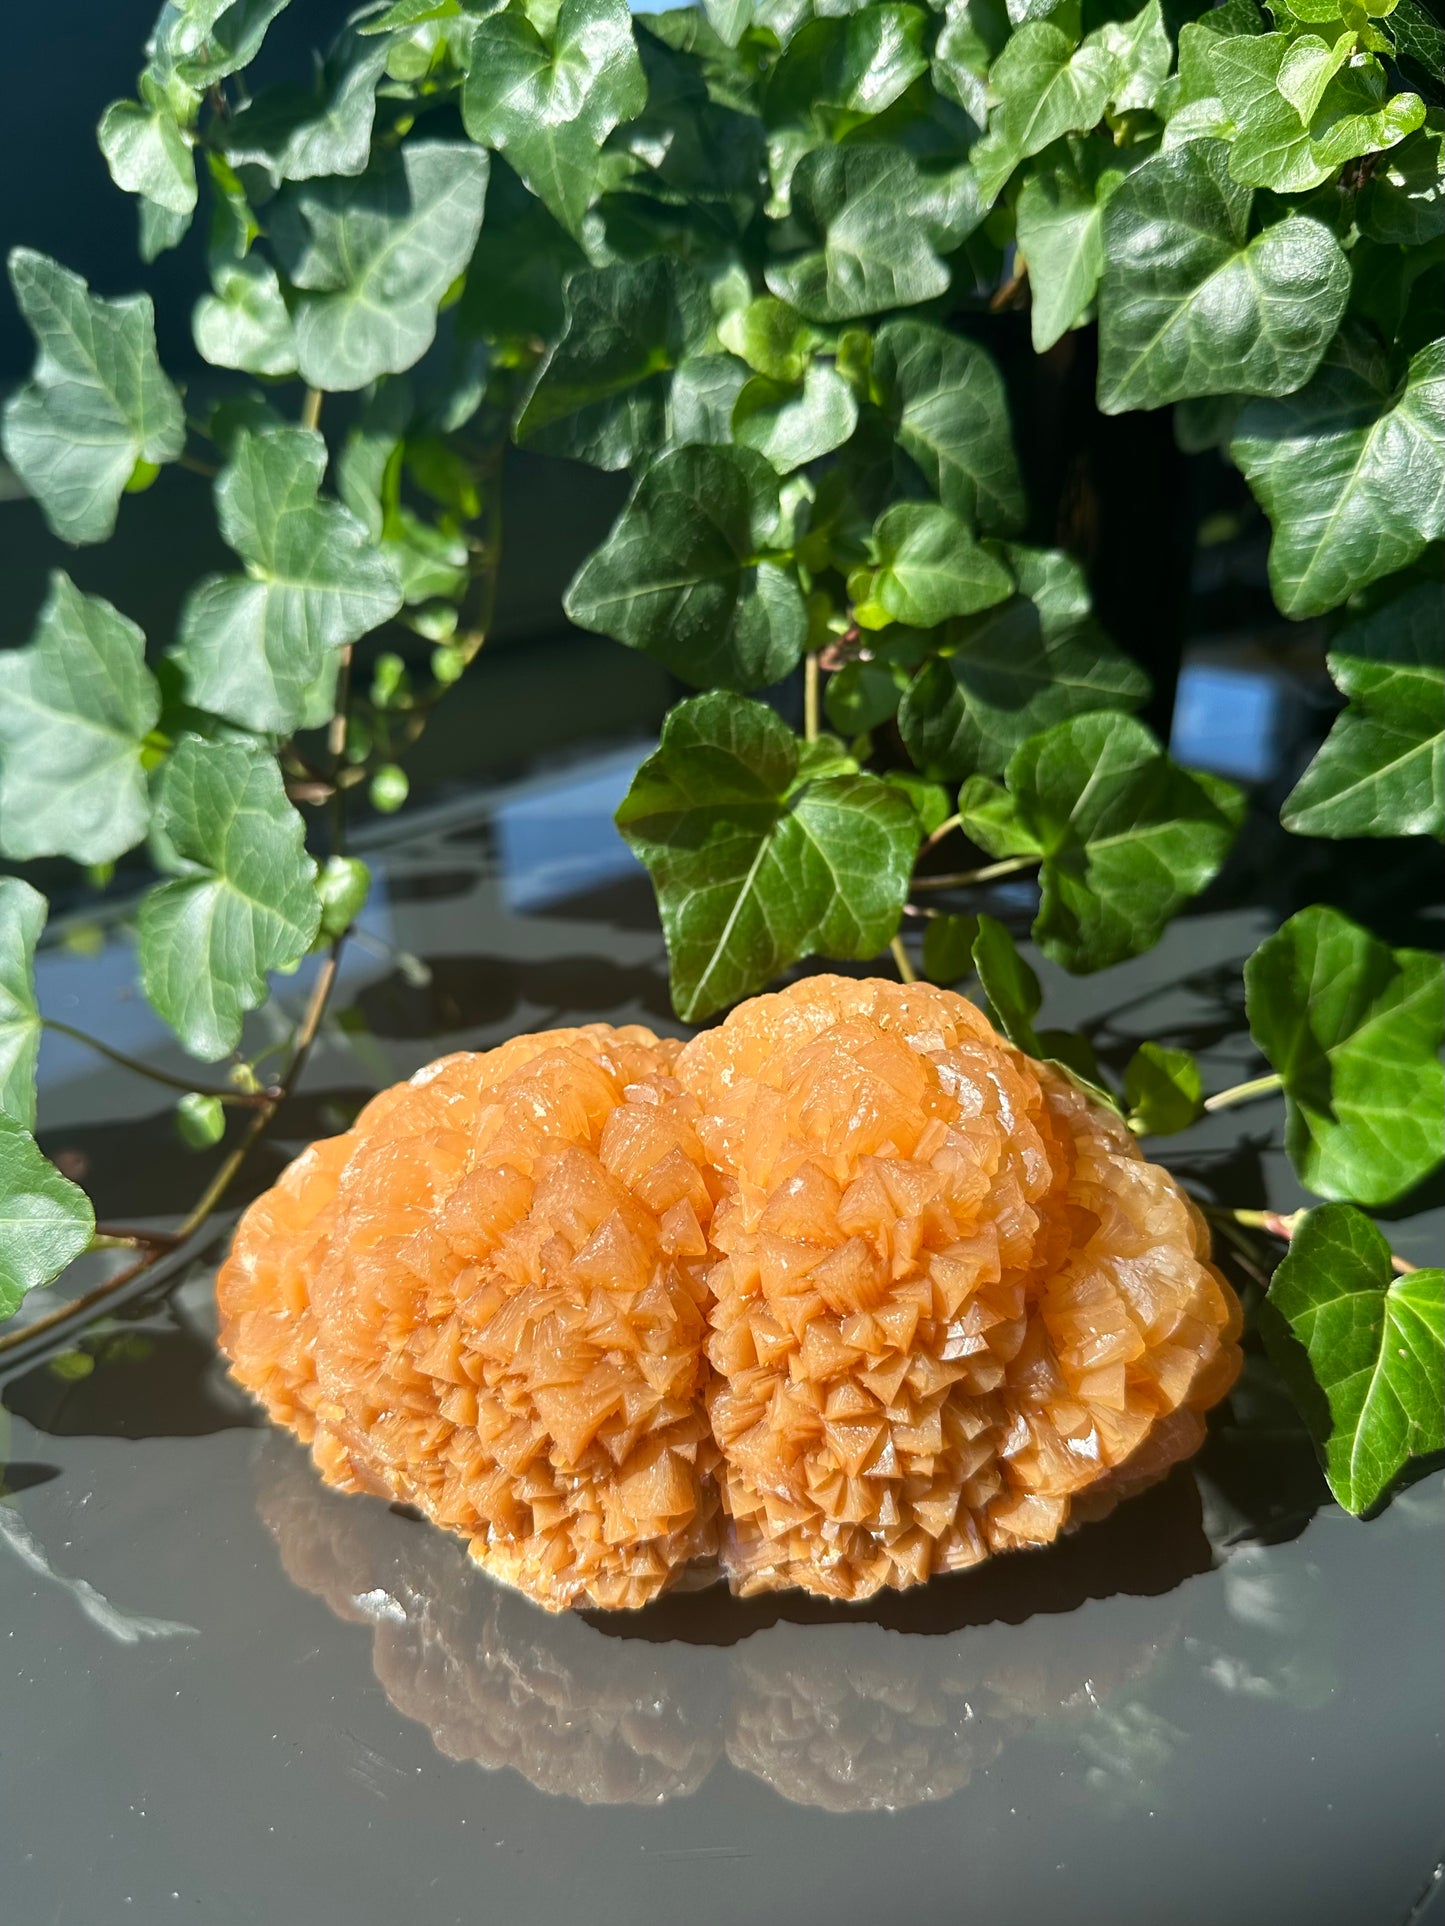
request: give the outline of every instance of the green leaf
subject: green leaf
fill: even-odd
[[[1013,576],[989,549],[974,542],[966,523],[941,504],[900,502],[887,509],[873,530],[877,567],[871,594],[893,620],[921,628],[933,628],[955,616],[969,615],[1007,599],[1013,592]]]
[[[0,425],[0,446],[57,535],[74,545],[105,540],[114,528],[119,500],[139,462],[158,464],[174,460],[183,449],[185,430],[180,398],[161,370],[155,345],[153,305],[146,295],[111,301],[91,295],[84,280],[43,255],[18,247],[9,255],[9,273],[18,303],[39,348],[32,378],[10,397]]]
[[[575,242],[501,158],[493,158],[484,221],[457,311],[458,330],[490,340],[534,337],[551,343],[561,331],[564,317],[563,290],[570,277],[585,266],[585,258]]]
[[[647,471],[604,545],[586,561],[566,594],[565,611],[581,627],[611,636],[654,657],[692,685],[748,690],[776,682],[797,665],[807,635],[804,600],[791,571],[765,557],[776,535],[779,506],[777,477],[761,458],[747,449],[689,446],[673,449]]]
[[[259,50],[270,24],[288,4],[286,0],[168,0],[158,19],[150,51],[154,69],[161,77],[172,76],[199,95],[218,81],[248,66]]]
[[[495,12],[477,24],[461,105],[468,136],[482,145],[498,149],[562,225],[575,233],[597,191],[601,145],[611,131],[641,112],[648,96],[626,0],[562,0],[553,33],[544,38],[518,6]]]
[[[1388,1204],[1429,1173],[1441,1160],[1445,1074],[1436,1056],[1445,1026],[1445,982],[1439,960],[1419,950],[1393,950],[1333,909],[1315,905],[1292,916],[1245,964],[1246,1005],[1252,1036],[1283,1081],[1286,1100],[1286,1151],[1305,1185],[1319,1196],[1374,1206]]]
[[[1031,331],[1035,351],[1042,353],[1086,317],[1095,297],[1103,267],[1102,214],[1108,196],[1125,176],[1121,167],[1106,164],[1112,150],[1092,144],[1078,144],[1074,153],[1064,148],[1052,166],[1041,164],[1025,176],[1015,208],[1018,250],[1029,270]]]
[[[744,32],[752,23],[755,9],[754,0],[703,0],[703,9],[712,28],[728,47],[735,47]]]
[[[213,154],[208,158],[216,194],[208,253],[213,292],[200,298],[192,314],[192,331],[198,352],[213,365],[271,377],[284,377],[297,373],[296,348],[292,321],[274,264],[249,250],[257,229],[241,184],[226,162]]]
[[[1309,386],[1283,399],[1250,404],[1240,415],[1229,451],[1273,525],[1268,571],[1275,599],[1284,614],[1299,617],[1323,613],[1366,584],[1408,565],[1445,531],[1445,342],[1436,342],[1414,355],[1403,381],[1393,382],[1382,356],[1357,350],[1344,338]]]
[[[566,287],[567,320],[561,338],[543,361],[515,428],[518,442],[545,453],[563,455],[606,469],[629,468],[662,446],[669,437],[669,405],[676,369],[705,343],[712,324],[706,283],[698,271],[686,263],[662,259],[618,265],[576,273]]]
[[[974,967],[998,1027],[1013,1046],[1034,1056],[1042,1054],[1033,1023],[1043,998],[1036,974],[1021,956],[1008,930],[993,917],[980,913],[972,949]]]
[[[872,730],[890,719],[897,712],[902,683],[889,663],[874,661],[851,661],[829,677],[824,691],[824,705],[830,723],[843,735],[850,737]]]
[[[908,771],[890,770],[883,775],[883,779],[902,793],[909,801],[919,819],[924,835],[929,836],[942,827],[953,811],[948,793],[941,785],[931,782]]]
[[[1050,20],[1030,20],[1018,27],[989,70],[988,93],[992,104],[987,132],[970,155],[981,195],[987,203],[996,197],[1017,164],[1071,131],[1085,132],[1100,122],[1117,76],[1116,57],[1093,36],[1077,47],[1070,36]]]
[[[665,720],[660,750],[640,768],[616,818],[620,831],[653,876],[667,942],[674,1005],[681,1017],[693,1022],[758,989],[789,964],[815,952],[842,959],[870,958],[884,949],[897,927],[922,829],[904,796],[871,775],[838,775],[799,780],[801,745],[771,709],[733,696],[713,692],[678,705]]]
[[[1305,1214],[1269,1286],[1268,1302],[1303,1349],[1318,1396],[1302,1398],[1300,1407],[1320,1452],[1331,1491],[1344,1509],[1359,1517],[1376,1506],[1412,1460],[1445,1450],[1445,1271],[1436,1268],[1394,1277],[1388,1243],[1377,1225],[1347,1204],[1327,1204]],[[1267,1345],[1289,1383],[1294,1362],[1272,1322],[1260,1321]]]
[[[1438,117],[1379,160],[1360,191],[1356,205],[1356,219],[1362,235],[1383,244],[1417,247],[1445,235],[1445,134]]]
[[[1188,1128],[1203,1112],[1202,1078],[1196,1058],[1189,1052],[1146,1041],[1136,1051],[1125,1070],[1125,1094],[1130,1128],[1140,1135],[1170,1135]]]
[[[804,238],[804,251],[791,259],[770,264],[764,272],[768,288],[809,320],[832,323],[932,299],[947,292],[952,276],[942,256],[958,246],[981,220],[986,209],[973,198],[967,176],[926,176],[904,149],[870,144],[819,147],[802,157],[792,178],[791,213]]]
[[[13,1316],[26,1294],[53,1281],[89,1244],[94,1231],[94,1212],[83,1190],[66,1179],[43,1156],[28,1130],[7,1116],[0,1116],[0,1320]]]
[[[34,954],[46,920],[48,905],[45,896],[17,877],[0,877],[0,1115],[33,1131],[36,1111],[35,1075],[42,1025],[34,984]]]
[[[764,295],[728,312],[718,324],[718,334],[724,346],[748,364],[751,369],[780,383],[797,384],[808,369],[810,351],[825,339],[791,307],[774,296]]]
[[[931,775],[957,780],[974,772],[999,773],[1022,742],[1060,720],[1092,710],[1136,707],[1148,695],[1148,677],[1110,642],[1091,615],[1087,587],[1078,564],[1061,553],[1003,543],[999,552],[1017,577],[1019,594],[949,629],[943,654],[925,666],[904,697],[898,717],[904,742],[917,766]]]
[[[1237,130],[1229,150],[1229,170],[1237,182],[1282,193],[1302,193],[1326,181],[1345,161],[1395,144],[1424,123],[1424,103],[1412,93],[1388,98],[1386,74],[1378,61],[1368,55],[1348,63],[1353,34],[1343,34],[1334,46],[1317,35],[1273,34],[1219,39],[1209,52],[1218,93]]]
[[[325,176],[355,176],[364,173],[370,156],[377,86],[383,74],[389,49],[386,39],[366,41],[350,30],[344,32],[309,88],[285,85],[265,91],[220,125],[215,132],[219,148],[233,167],[249,165],[263,169],[273,185]]]
[[[1210,775],[1187,771],[1172,762],[1146,728],[1132,717],[1100,713],[1076,716],[1025,742],[1009,761],[1006,780],[1020,817],[1043,851],[1041,908],[1034,926],[1034,939],[1049,958],[1078,973],[1098,970],[1152,948],[1172,916],[1217,874],[1244,816],[1244,796],[1234,786]]]
[[[439,302],[469,261],[481,226],[488,171],[487,156],[462,143],[410,142],[378,155],[358,180],[328,179],[287,185],[270,208],[270,235],[280,265],[297,291],[293,314],[298,366],[308,385],[327,391],[355,390],[386,372],[399,372],[417,362],[434,339]]]
[[[808,19],[792,37],[770,73],[764,95],[763,113],[770,127],[792,122],[817,125],[832,135],[890,107],[929,67],[923,44],[928,17],[921,8],[886,0],[843,15]]]
[[[967,777],[958,794],[958,814],[963,832],[992,858],[1010,860],[1018,857],[1041,858],[1044,850],[1037,836],[1021,818],[1016,800],[998,783],[983,774]]]
[[[979,930],[979,918],[970,914],[945,914],[927,919],[922,955],[924,976],[930,981],[945,987],[961,980],[973,972],[973,946]]]
[[[1253,192],[1231,179],[1225,144],[1201,139],[1155,156],[1131,173],[1108,201],[1103,218],[1105,262],[1100,294],[1099,404],[1110,414],[1206,394],[1280,395],[1297,388],[1314,373],[1344,311],[1350,284],[1349,264],[1328,226],[1304,214],[1289,215],[1249,237]]]
[[[1106,22],[1088,37],[1113,60],[1114,71],[1111,80],[1110,105],[1119,114],[1152,110],[1173,62],[1173,47],[1162,16],[1160,0],[1150,0],[1131,20]]]
[[[788,384],[758,374],[741,387],[733,410],[732,423],[735,440],[760,452],[780,473],[787,474],[838,447],[851,436],[859,418],[852,389],[828,361],[810,362],[800,384]]]
[[[144,994],[193,1056],[217,1060],[238,1045],[244,1012],[259,1006],[267,996],[266,972],[291,967],[307,952],[319,926],[321,910],[301,817],[286,799],[279,767],[271,753],[239,742],[207,742],[189,735],[179,741],[160,774],[156,797],[156,832],[181,873],[146,892],[139,911],[139,958]]]
[[[392,561],[373,550],[365,525],[338,503],[317,500],[328,457],[323,438],[310,430],[289,427],[239,435],[214,490],[221,533],[247,566],[245,575],[203,577],[186,599],[173,656],[184,672],[190,701],[258,731],[288,733],[299,725],[314,726],[330,712],[328,678],[324,703],[312,697],[319,679],[327,676],[333,651],[356,640],[398,612],[403,598]]]
[[[118,100],[106,108],[96,134],[113,180],[123,191],[141,196],[175,216],[189,216],[196,206],[198,194],[193,153],[173,109],[158,90],[154,99],[146,104],[132,100]]]
[[[904,319],[886,323],[875,336],[873,373],[897,439],[942,503],[986,533],[1012,533],[1023,524],[1024,498],[1012,442],[1003,383],[988,354],[975,343],[924,321]]]
[[[987,119],[986,81],[990,65],[1008,39],[1012,27],[1003,0],[948,0],[934,51],[931,77],[939,94],[961,106],[980,130]]]
[[[150,816],[142,749],[160,714],[160,693],[144,662],[145,640],[140,630],[102,598],[83,595],[63,572],[55,571],[30,645],[0,653],[0,846],[17,861],[60,854],[85,863],[109,863],[143,839]]]
[[[1445,663],[1441,655],[1439,592],[1435,585],[1419,585],[1342,630],[1327,657],[1333,681],[1350,700],[1318,754],[1285,802],[1281,820],[1294,833],[1325,837],[1445,835]]]

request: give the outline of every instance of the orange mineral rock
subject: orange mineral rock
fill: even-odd
[[[747,1005],[688,1046],[602,1025],[515,1039],[494,1052],[449,1056],[374,1100],[344,1136],[312,1146],[246,1214],[218,1283],[223,1341],[238,1379],[305,1440],[328,1481],[409,1502],[466,1539],[477,1562],[548,1608],[636,1606],[718,1556],[735,1591],[795,1586],[846,1600],[916,1583],[1099,1514],[1192,1450],[1237,1367],[1238,1304],[1211,1265],[1199,1215],[1113,1116],[1003,1042],[966,999],[928,987],[816,976]]]

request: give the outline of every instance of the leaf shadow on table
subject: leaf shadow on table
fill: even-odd
[[[662,966],[623,965],[603,956],[573,954],[528,960],[484,955],[423,956],[420,969],[396,970],[358,991],[353,1007],[375,1037],[390,1040],[429,1040],[435,1044],[433,1056],[464,1045],[459,1041],[467,1032],[499,1028],[525,1010],[531,1028],[543,1028],[566,1016],[586,1012],[586,1020],[608,1020],[625,1011],[629,1017],[639,1008],[652,1018],[675,1024]]]

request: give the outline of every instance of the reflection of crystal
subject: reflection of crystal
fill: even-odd
[[[1038,1723],[1101,1722],[1103,1744],[1115,1726],[1102,1700],[1153,1666],[1161,1648],[1158,1603],[1120,1598],[1070,1617],[1066,1637],[1048,1614],[1016,1624],[1001,1620],[944,1632],[902,1632],[866,1619],[766,1624],[729,1646],[625,1635],[576,1615],[550,1616],[490,1579],[451,1541],[374,1502],[336,1496],[320,1485],[304,1457],[272,1437],[263,1447],[258,1508],[291,1579],[349,1622],[371,1622],[375,1676],[397,1710],[425,1725],[443,1755],[493,1768],[510,1765],[539,1790],[603,1804],[651,1804],[697,1792],[722,1756],[793,1802],[838,1812],[896,1810],[944,1798],[961,1789],[1016,1736]]]

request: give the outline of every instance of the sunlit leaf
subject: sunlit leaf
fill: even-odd
[[[1198,1062],[1191,1052],[1146,1041],[1138,1048],[1125,1069],[1125,1093],[1130,1127],[1141,1135],[1172,1135],[1189,1127],[1202,1113],[1203,1086]]]
[[[0,877],[0,1114],[33,1131],[36,1111],[35,1074],[42,1024],[35,991],[34,972],[35,950],[47,918],[47,899],[19,877]]]
[[[1018,27],[989,69],[988,93],[991,104],[987,134],[970,155],[983,198],[992,201],[1017,164],[1069,132],[1090,130],[1101,119],[1118,71],[1115,56],[1092,35],[1080,46],[1052,20],[1031,19]]]
[[[0,653],[0,848],[16,860],[61,854],[86,863],[110,862],[143,839],[150,818],[142,746],[160,716],[160,693],[144,662],[145,640],[140,630],[102,598],[83,595],[64,573],[56,571],[29,646]]]
[[[340,504],[317,499],[328,456],[321,436],[300,427],[241,433],[216,485],[216,508],[222,534],[246,565],[245,574],[203,577],[183,607],[174,657],[183,669],[191,702],[257,730],[288,733],[300,723],[314,725],[330,713],[329,688],[322,703],[311,700],[332,652],[373,629],[400,609],[402,594],[393,562],[372,548],[366,527]]]
[[[285,85],[265,90],[216,129],[219,148],[234,167],[249,165],[263,169],[273,185],[325,176],[355,176],[365,171],[370,154],[377,85],[385,68],[388,46],[384,39],[366,40],[349,31],[344,33],[309,87]]]
[[[1359,1516],[1376,1506],[1413,1460],[1445,1450],[1445,1271],[1436,1268],[1394,1277],[1386,1236],[1362,1213],[1345,1204],[1327,1204],[1309,1212],[1300,1223],[1269,1287],[1268,1302],[1301,1347],[1318,1394],[1300,1400],[1334,1496],[1347,1511]],[[1262,1330],[1287,1382],[1292,1382],[1298,1354],[1271,1321],[1261,1319]]]
[[[1236,181],[1280,193],[1302,193],[1324,182],[1347,160],[1394,145],[1422,124],[1426,110],[1418,95],[1403,93],[1390,98],[1384,69],[1372,56],[1350,58],[1353,35],[1343,34],[1333,43],[1317,35],[1274,34],[1224,38],[1211,47],[1210,57],[1218,93],[1236,129],[1229,150],[1229,168]]]
[[[966,616],[1005,600],[1014,592],[1011,572],[990,549],[974,541],[965,522],[941,504],[901,502],[889,507],[873,530],[877,567],[871,594],[894,621],[921,628],[933,628],[956,616]]]
[[[193,154],[174,111],[159,88],[152,88],[148,101],[122,100],[112,103],[103,114],[96,134],[114,182],[125,192],[139,195],[172,215],[189,216],[197,204],[198,194]]]
[[[1391,948],[1333,909],[1315,905],[1292,916],[1245,964],[1246,1005],[1253,1039],[1283,1081],[1286,1100],[1286,1149],[1304,1184],[1319,1196],[1376,1206],[1392,1202],[1432,1170],[1445,1154],[1445,1074],[1437,1055],[1445,1025],[1445,977],[1439,960],[1419,950]]]
[[[94,1213],[87,1196],[46,1160],[26,1128],[6,1115],[0,1115],[0,1320],[12,1316],[27,1293],[50,1283],[87,1248],[94,1232]]]
[[[156,354],[153,305],[144,294],[111,301],[91,295],[84,280],[43,255],[18,247],[8,260],[15,296],[39,351],[32,376],[7,402],[0,425],[0,446],[57,535],[74,544],[102,542],[114,528],[120,498],[140,462],[158,465],[176,459],[184,445],[184,419],[179,395],[162,371]]]
[[[301,817],[287,800],[275,756],[240,742],[207,742],[188,735],[179,741],[159,776],[155,826],[179,874],[146,892],[139,911],[139,956],[144,993],[192,1055],[211,1061],[223,1056],[239,1043],[243,1014],[266,1000],[268,971],[289,968],[305,955],[319,927],[321,910]]]
[[[793,384],[755,375],[739,392],[732,414],[733,434],[739,443],[756,449],[781,473],[787,474],[840,446],[852,434],[857,422],[857,406],[851,388],[830,363],[816,360],[808,366],[801,383]]]
[[[1060,149],[1051,166],[1047,155],[1025,176],[1016,204],[1017,244],[1029,271],[1031,332],[1035,351],[1042,353],[1085,318],[1095,298],[1103,265],[1102,215],[1105,201],[1124,176],[1123,168],[1109,164],[1114,150],[1092,143],[1072,143]]]
[[[886,323],[875,336],[873,370],[898,441],[942,503],[987,533],[1013,533],[1023,522],[1024,502],[1002,381],[992,360],[978,344],[926,322],[905,319]]]
[[[585,563],[566,594],[565,611],[578,625],[613,637],[656,658],[691,684],[745,690],[777,682],[797,664],[808,626],[803,598],[791,571],[765,558],[776,536],[779,505],[777,477],[760,456],[747,449],[686,446],[672,450],[648,470],[604,545]]]
[[[716,692],[680,704],[666,719],[660,749],[640,769],[617,815],[619,829],[651,873],[667,941],[674,1006],[686,1020],[697,1020],[758,989],[789,964],[816,951],[837,958],[869,958],[882,951],[896,930],[922,831],[918,819],[902,794],[873,776],[848,774],[799,779],[802,746],[771,709]]]

